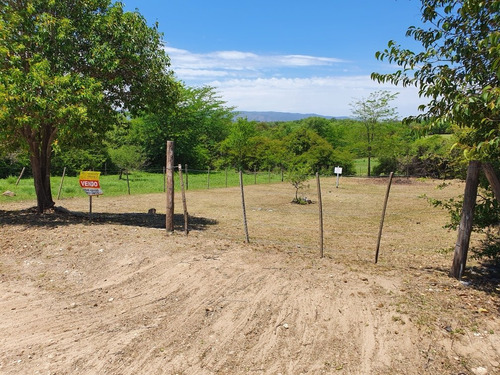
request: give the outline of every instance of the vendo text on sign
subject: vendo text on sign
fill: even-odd
[[[99,181],[91,180],[80,180],[80,186],[83,188],[100,188],[100,184]]]

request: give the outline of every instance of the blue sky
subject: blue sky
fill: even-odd
[[[227,104],[243,111],[277,111],[307,113],[336,116],[350,116],[350,102],[368,97],[371,92],[379,90],[398,91],[400,97],[393,103],[401,116],[418,114],[417,108],[422,102],[415,88],[403,88],[379,84],[369,79],[372,72],[392,72],[396,68],[375,59],[375,52],[384,49],[391,38],[414,51],[420,47],[404,35],[410,25],[420,25],[420,0],[311,0],[307,1],[287,0],[123,0],[126,10],[138,9],[150,25],[158,22],[176,77],[189,86],[208,85],[214,87]]]

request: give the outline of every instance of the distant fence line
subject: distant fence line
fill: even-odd
[[[22,178],[32,178],[33,176],[30,165],[26,166],[0,167],[0,178],[14,177],[18,178],[24,168]],[[238,170],[233,168],[221,169],[214,169],[208,168],[204,169],[186,168],[183,166],[183,173],[200,174],[233,173],[238,174]],[[286,176],[287,170],[285,169],[273,168],[272,169],[262,170],[243,170],[244,175],[255,175],[260,176],[272,174]],[[146,173],[165,174],[165,167],[162,168],[143,168],[135,170],[129,170],[129,174]],[[102,175],[117,175],[124,174],[128,171],[125,169],[99,169],[89,168],[89,170],[101,172]],[[360,170],[354,175],[350,175],[348,176],[366,177],[368,173],[362,173]],[[56,172],[52,171],[51,176],[55,177],[63,174],[61,169],[60,173],[57,168]],[[66,172],[66,176],[78,176],[78,173],[70,173]],[[332,172],[323,175],[334,176],[333,167],[331,167]],[[315,172],[310,174],[312,179],[315,175]],[[178,169],[177,165],[174,169]]]
[[[101,183],[103,190],[114,195],[121,194],[126,195],[148,193],[158,193],[166,191],[166,179],[165,166],[161,169],[155,168],[126,172],[126,170],[114,170],[100,171],[102,176]],[[214,170],[209,168],[205,169],[191,169],[183,166],[182,173],[185,190],[199,190],[234,187],[239,185],[239,171],[232,168]],[[243,171],[242,176],[245,185],[254,185],[286,182],[288,173],[286,170],[270,170],[264,171]],[[63,171],[59,175],[51,174],[53,192],[57,198],[70,196],[74,196],[79,189],[78,183],[70,182],[77,176],[66,173],[63,178]],[[17,185],[19,181],[32,178],[30,167],[25,167],[23,173],[21,169],[5,179],[8,184],[3,184],[3,189],[8,190],[13,184]],[[34,187],[32,183],[30,187],[24,187],[25,194],[34,194]],[[178,167],[175,165],[176,179],[179,179]],[[322,177],[332,176],[332,174],[321,174]],[[307,180],[313,179],[315,175],[311,174]],[[33,192],[29,192],[33,187]],[[341,176],[350,177],[345,175]]]

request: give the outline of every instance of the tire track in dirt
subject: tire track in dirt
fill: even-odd
[[[419,328],[397,310],[396,301],[400,291],[401,276],[395,271],[367,269],[366,273],[358,271],[367,265],[360,261],[339,265],[330,258],[319,260],[315,255],[282,245],[265,246],[218,239],[195,232],[186,237],[178,235],[166,236],[162,230],[109,225],[91,227],[79,223],[67,231],[41,227],[32,231],[30,236],[19,236],[15,228],[2,227],[5,249],[0,255],[0,309],[2,313],[0,345],[0,374],[21,374],[169,374],[376,374],[399,373],[412,374],[433,373],[430,349],[450,353],[437,338],[419,337]]]
[[[346,302],[342,295],[354,280],[339,281],[336,275],[323,275],[319,280],[316,270],[298,268],[278,254],[256,254],[250,249],[241,247],[227,251],[224,243],[214,243],[207,253],[163,251],[152,263],[151,256],[160,254],[160,249],[154,249],[148,254],[129,254],[119,259],[115,267],[108,263],[117,258],[115,254],[106,259],[92,255],[97,245],[86,258],[94,261],[75,269],[79,276],[76,283],[61,271],[75,260],[70,258],[58,266],[59,279],[43,286],[45,293],[35,293],[36,287],[25,300],[16,299],[15,303],[40,312],[37,317],[21,309],[6,319],[17,324],[2,328],[7,332],[4,340],[13,340],[19,330],[32,332],[31,336],[25,336],[6,355],[1,368],[8,373],[17,373],[24,360],[40,370],[87,374],[103,372],[111,374],[172,373],[187,371],[191,373],[299,373],[305,371],[329,372],[330,368],[357,368],[363,356],[373,362],[374,348],[369,354],[352,356],[355,343],[344,343],[340,338],[361,323],[350,313],[359,309],[358,302]],[[332,351],[329,362],[321,360],[325,351]],[[284,262],[284,267],[262,267],[262,264],[278,264]],[[50,283],[62,284],[51,290]],[[284,364],[281,358],[292,358]],[[363,332],[354,332],[358,337]],[[26,356],[27,347],[31,353]]]

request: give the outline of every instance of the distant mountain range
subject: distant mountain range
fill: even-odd
[[[336,116],[328,116],[320,115],[312,113],[307,114],[297,113],[284,112],[264,111],[236,111],[237,115],[237,118],[246,118],[250,121],[266,122],[285,121],[294,121],[299,120],[310,117],[320,117],[330,119]],[[338,118],[347,118],[345,117],[335,117]]]

